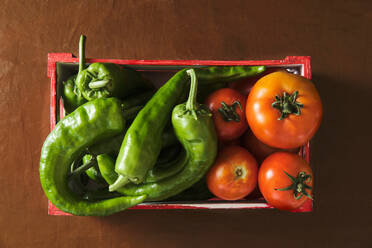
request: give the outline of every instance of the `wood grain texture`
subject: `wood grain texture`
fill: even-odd
[[[298,1],[278,0],[244,1],[147,0],[109,1],[22,1],[0,0],[0,153],[2,157],[0,164],[0,185],[2,189],[0,200],[0,247],[192,247],[224,247],[229,246],[274,247],[371,247],[372,199],[370,180],[372,169],[370,160],[371,118],[369,107],[372,94],[372,2],[360,0]],[[316,202],[314,212],[309,214],[291,214],[273,210],[256,211],[238,210],[189,210],[131,210],[106,218],[60,217],[47,216],[47,200],[40,186],[38,170],[41,146],[49,131],[49,81],[47,77],[47,52],[72,52],[77,55],[80,33],[88,35],[86,56],[98,58],[143,59],[215,59],[220,60],[279,59],[289,55],[312,55],[312,75],[324,101],[324,118],[322,126],[312,143],[312,160],[315,165]]]

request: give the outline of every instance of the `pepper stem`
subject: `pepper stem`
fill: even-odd
[[[84,71],[85,65],[85,44],[86,36],[82,35],[80,36],[79,49],[79,74],[83,69]]]
[[[197,108],[197,78],[194,69],[190,69],[186,71],[188,75],[189,75],[191,79],[191,83],[188,100],[187,99],[186,106],[186,110],[193,111],[195,111]]]
[[[89,83],[88,86],[92,89],[97,89],[105,87],[110,81],[111,80],[101,80],[99,81],[94,81]]]

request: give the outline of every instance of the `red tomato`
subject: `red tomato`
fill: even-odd
[[[283,210],[293,210],[299,208],[307,199],[311,197],[313,181],[313,176],[311,168],[306,161],[296,154],[285,152],[278,152],[267,157],[261,165],[258,175],[258,180],[259,188],[265,199],[269,204],[276,208]]]
[[[210,191],[219,198],[226,200],[235,200],[242,199],[253,191],[257,184],[257,163],[254,157],[244,148],[237,146],[231,146],[223,149],[219,154],[214,164],[207,174],[207,184]]]
[[[248,126],[245,117],[245,113],[246,97],[240,93],[234,90],[228,88],[224,88],[216,91],[209,95],[206,100],[206,104],[212,112],[214,122],[219,139],[223,141],[231,140],[235,139],[239,137],[244,133]]]
[[[251,130],[247,130],[243,136],[243,141],[244,147],[246,147],[252,154],[257,160],[257,161],[260,165],[264,160],[267,157],[271,154],[275,152],[284,151],[286,151],[294,153],[298,153],[300,148],[287,149],[283,149],[275,148],[269,146],[260,141],[252,132]]]
[[[300,147],[310,140],[319,128],[322,117],[322,105],[320,97],[313,83],[305,78],[300,76],[288,73],[284,71],[278,71],[262,77],[255,85],[248,96],[246,108],[246,115],[249,126],[257,138],[264,143],[272,147],[283,148],[283,149]]]
[[[241,139],[235,139],[233,140],[223,141],[218,143],[219,147],[219,150],[221,150],[225,147],[232,146],[240,146],[241,144]]]
[[[259,78],[260,77],[256,77],[252,78],[248,77],[248,78],[243,79],[229,83],[229,88],[233,89],[241,93],[247,97],[251,89],[256,82]]]

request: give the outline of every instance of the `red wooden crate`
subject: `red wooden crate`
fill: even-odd
[[[155,82],[158,86],[166,81],[174,71],[184,67],[191,66],[195,67],[217,65],[264,65],[268,67],[284,69],[297,73],[311,80],[310,56],[289,56],[281,60],[259,60],[237,61],[192,60],[132,60],[110,59],[86,59],[86,63],[103,62],[120,64],[128,66],[145,73],[151,80],[156,79]],[[48,75],[51,83],[50,94],[50,127],[52,131],[58,120],[64,116],[63,103],[60,94],[60,82],[65,79],[61,78],[62,71],[64,67],[68,68],[77,67],[79,60],[70,53],[50,53],[48,56]],[[272,207],[266,203],[262,196],[255,199],[246,199],[238,201],[225,201],[215,198],[205,201],[171,202],[164,201],[160,202],[143,203],[130,209],[271,209]],[[48,215],[71,215],[63,212],[57,208],[48,200]],[[309,142],[301,148],[300,153],[308,163],[310,158]],[[307,212],[312,211],[313,202],[309,200],[301,207],[293,212]]]

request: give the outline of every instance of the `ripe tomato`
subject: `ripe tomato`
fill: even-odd
[[[224,147],[235,146],[240,146],[241,144],[241,139],[239,138],[237,139],[231,140],[219,142],[218,145],[218,150],[222,150]]]
[[[232,89],[227,88],[223,88],[216,91],[209,95],[206,100],[206,104],[212,112],[214,122],[219,139],[223,141],[232,140],[237,138],[243,134],[248,127],[245,117],[245,113],[246,97],[242,94]]]
[[[276,208],[283,210],[293,210],[299,208],[307,199],[311,197],[313,181],[313,176],[311,168],[306,161],[299,156],[295,154],[287,152],[278,152],[267,157],[261,165],[258,175],[258,180],[259,188],[265,199],[269,204]]]
[[[244,147],[248,149],[256,159],[259,164],[263,162],[265,158],[272,154],[272,153],[282,151],[286,151],[294,153],[298,153],[300,148],[284,149],[277,148],[271,147],[263,143],[253,134],[251,130],[247,130],[243,136],[243,140],[242,140]]]
[[[243,198],[253,191],[257,184],[257,163],[254,157],[244,148],[237,146],[231,146],[223,149],[219,154],[214,164],[207,174],[207,184],[210,191],[219,198],[226,200],[237,200]]]
[[[246,108],[246,115],[248,123],[255,136],[264,143],[272,147],[283,148],[294,148],[302,146],[311,139],[316,132],[320,125],[322,117],[322,105],[320,97],[315,87],[312,82],[303,77],[282,71],[278,71],[262,77],[255,85],[248,96]]]

